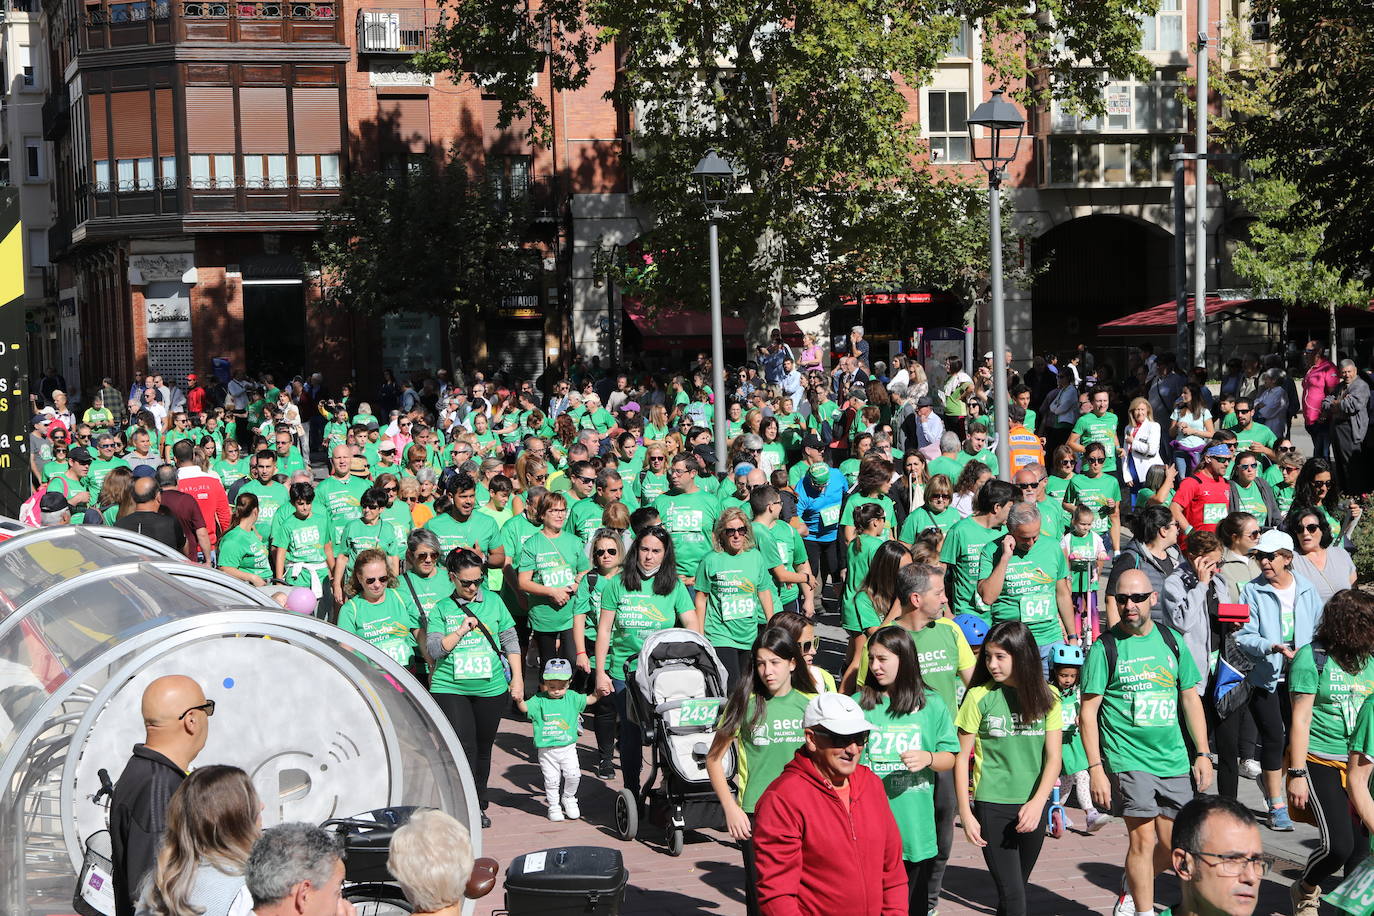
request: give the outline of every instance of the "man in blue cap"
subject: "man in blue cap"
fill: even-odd
[[[1231,444],[1214,442],[1205,449],[1202,460],[1195,472],[1177,487],[1169,508],[1184,535],[1194,530],[1215,531],[1217,525],[1229,512],[1230,486],[1225,477],[1226,470],[1233,456]]]

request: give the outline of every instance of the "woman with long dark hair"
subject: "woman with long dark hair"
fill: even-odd
[[[869,671],[857,699],[872,727],[861,761],[882,779],[902,837],[904,862],[909,886],[910,913],[920,913],[928,908],[929,888],[938,850],[934,800],[937,773],[953,769],[959,745],[950,709],[935,691],[925,691],[913,636],[903,627],[889,626],[877,631],[869,641]]]
[[[1329,460],[1315,457],[1305,461],[1294,484],[1292,506],[1313,506],[1319,509],[1325,516],[1335,542],[1344,546],[1342,534],[1349,531],[1362,512],[1362,507],[1355,501],[1346,502],[1342,500],[1339,490],[1334,481],[1333,466]]]
[[[220,539],[216,559],[218,567],[222,572],[255,586],[265,585],[274,577],[268,559],[267,548],[255,527],[259,516],[259,499],[254,493],[240,492],[236,498],[232,513],[230,526]]]
[[[1312,583],[1324,605],[1338,592],[1355,586],[1357,577],[1353,559],[1345,549],[1335,544],[1327,518],[1321,510],[1312,506],[1297,506],[1291,510],[1284,521],[1283,528],[1293,539],[1295,546],[1293,572]]]
[[[745,859],[747,912],[758,913],[751,818],[760,795],[792,759],[805,738],[802,726],[803,713],[815,688],[801,647],[782,627],[765,628],[754,641],[750,657],[751,677],[741,679],[732,691],[722,713],[706,762],[711,784],[723,808],[729,834],[741,844]],[[732,792],[722,763],[733,744],[740,759],[740,787],[738,799]]]
[[[607,585],[618,577],[624,566],[627,540],[617,531],[609,527],[600,527],[592,534],[586,545],[591,568],[583,579],[574,600],[573,639],[576,650],[575,668],[589,675],[592,669],[590,656],[587,650],[586,635],[590,626],[594,644],[602,595]],[[613,757],[616,734],[616,711],[613,703],[598,702],[592,706],[593,724],[599,755],[597,773],[603,780],[614,776]],[[596,690],[589,676],[590,693]]]
[[[196,768],[181,782],[168,803],[165,828],[153,871],[146,877],[137,909],[139,916],[246,916],[252,912],[252,902],[244,881],[244,870],[253,845],[261,831],[262,804],[247,773],[234,766],[210,765]]]
[[[624,568],[602,591],[598,615],[595,651],[595,682],[598,696],[613,696],[620,723],[620,751],[624,786],[638,796],[641,782],[642,748],[640,727],[628,718],[626,678],[637,668],[639,652],[646,637],[656,631],[679,625],[702,632],[690,595],[677,576],[675,554],[671,536],[661,525],[652,525],[643,529],[630,546]]]
[[[274,517],[269,538],[274,577],[291,586],[309,588],[317,599],[316,616],[332,620],[336,611],[329,582],[329,572],[335,561],[332,543],[332,525],[327,511],[314,512],[315,488],[311,483],[299,482],[289,485],[288,499],[293,512],[278,511]]]
[[[960,744],[955,766],[955,787],[963,829],[969,841],[980,848],[997,890],[999,916],[1026,916],[1026,888],[1043,844],[1047,802],[1060,774],[1062,758],[1062,716],[1059,696],[1043,678],[1039,649],[1027,626],[1018,621],[1003,621],[989,630],[956,721]],[[974,786],[970,797],[970,755],[973,759]]]
[[[1374,692],[1374,596],[1349,588],[1334,594],[1325,606],[1310,644],[1299,649],[1290,666],[1291,723],[1288,734],[1288,798],[1291,809],[1309,809],[1322,841],[1311,854],[1291,893],[1298,914],[1306,903],[1315,915],[1320,902],[1321,882],[1340,871],[1348,878],[1354,866],[1368,854],[1368,835],[1358,816],[1350,811],[1345,789],[1352,734],[1363,699]]]

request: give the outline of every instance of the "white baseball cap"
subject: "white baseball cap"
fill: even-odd
[[[808,704],[804,712],[803,723],[804,728],[822,728],[836,735],[851,735],[870,732],[872,726],[864,716],[858,704],[851,697],[834,693],[824,693],[816,696]]]
[[[1294,543],[1292,537],[1287,533],[1277,529],[1270,529],[1263,532],[1258,541],[1252,549],[1253,552],[1266,553],[1273,553],[1279,550],[1294,551]]]

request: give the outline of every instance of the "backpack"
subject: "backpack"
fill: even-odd
[[[1108,667],[1107,683],[1110,682],[1116,671],[1119,653],[1118,638],[1110,631],[1101,634],[1097,642],[1102,644]],[[1154,625],[1178,663],[1180,657],[1180,649],[1176,632],[1169,627],[1156,622]]]
[[[40,505],[41,501],[48,491],[48,487],[46,483],[34,491],[33,495],[22,503],[18,517],[19,521],[28,526],[36,528],[41,526],[41,516]]]

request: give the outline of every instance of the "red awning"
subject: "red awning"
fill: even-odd
[[[648,315],[642,301],[629,297],[623,297],[623,309],[643,339],[642,348],[646,350],[709,349],[711,345],[710,312],[684,309],[669,311],[661,309]],[[726,314],[722,321],[725,349],[745,350],[746,320]],[[802,332],[795,322],[785,318],[780,322],[784,341],[795,346],[802,345]]]
[[[875,293],[867,293],[863,296],[865,305],[918,304],[929,304],[937,302],[951,302],[955,301],[954,297],[943,293],[915,292],[879,292]],[[849,296],[840,298],[840,305],[845,306],[853,306],[857,304],[857,297]]]
[[[1174,333],[1178,329],[1177,314],[1177,300],[1170,300],[1151,307],[1110,321],[1097,326],[1101,335],[1123,336],[1143,336]],[[1246,299],[1224,299],[1218,296],[1208,296],[1205,301],[1205,314],[1209,317],[1221,312],[1239,307],[1247,307],[1256,300]],[[1193,297],[1189,297],[1187,304],[1188,322],[1195,320],[1196,311]]]

